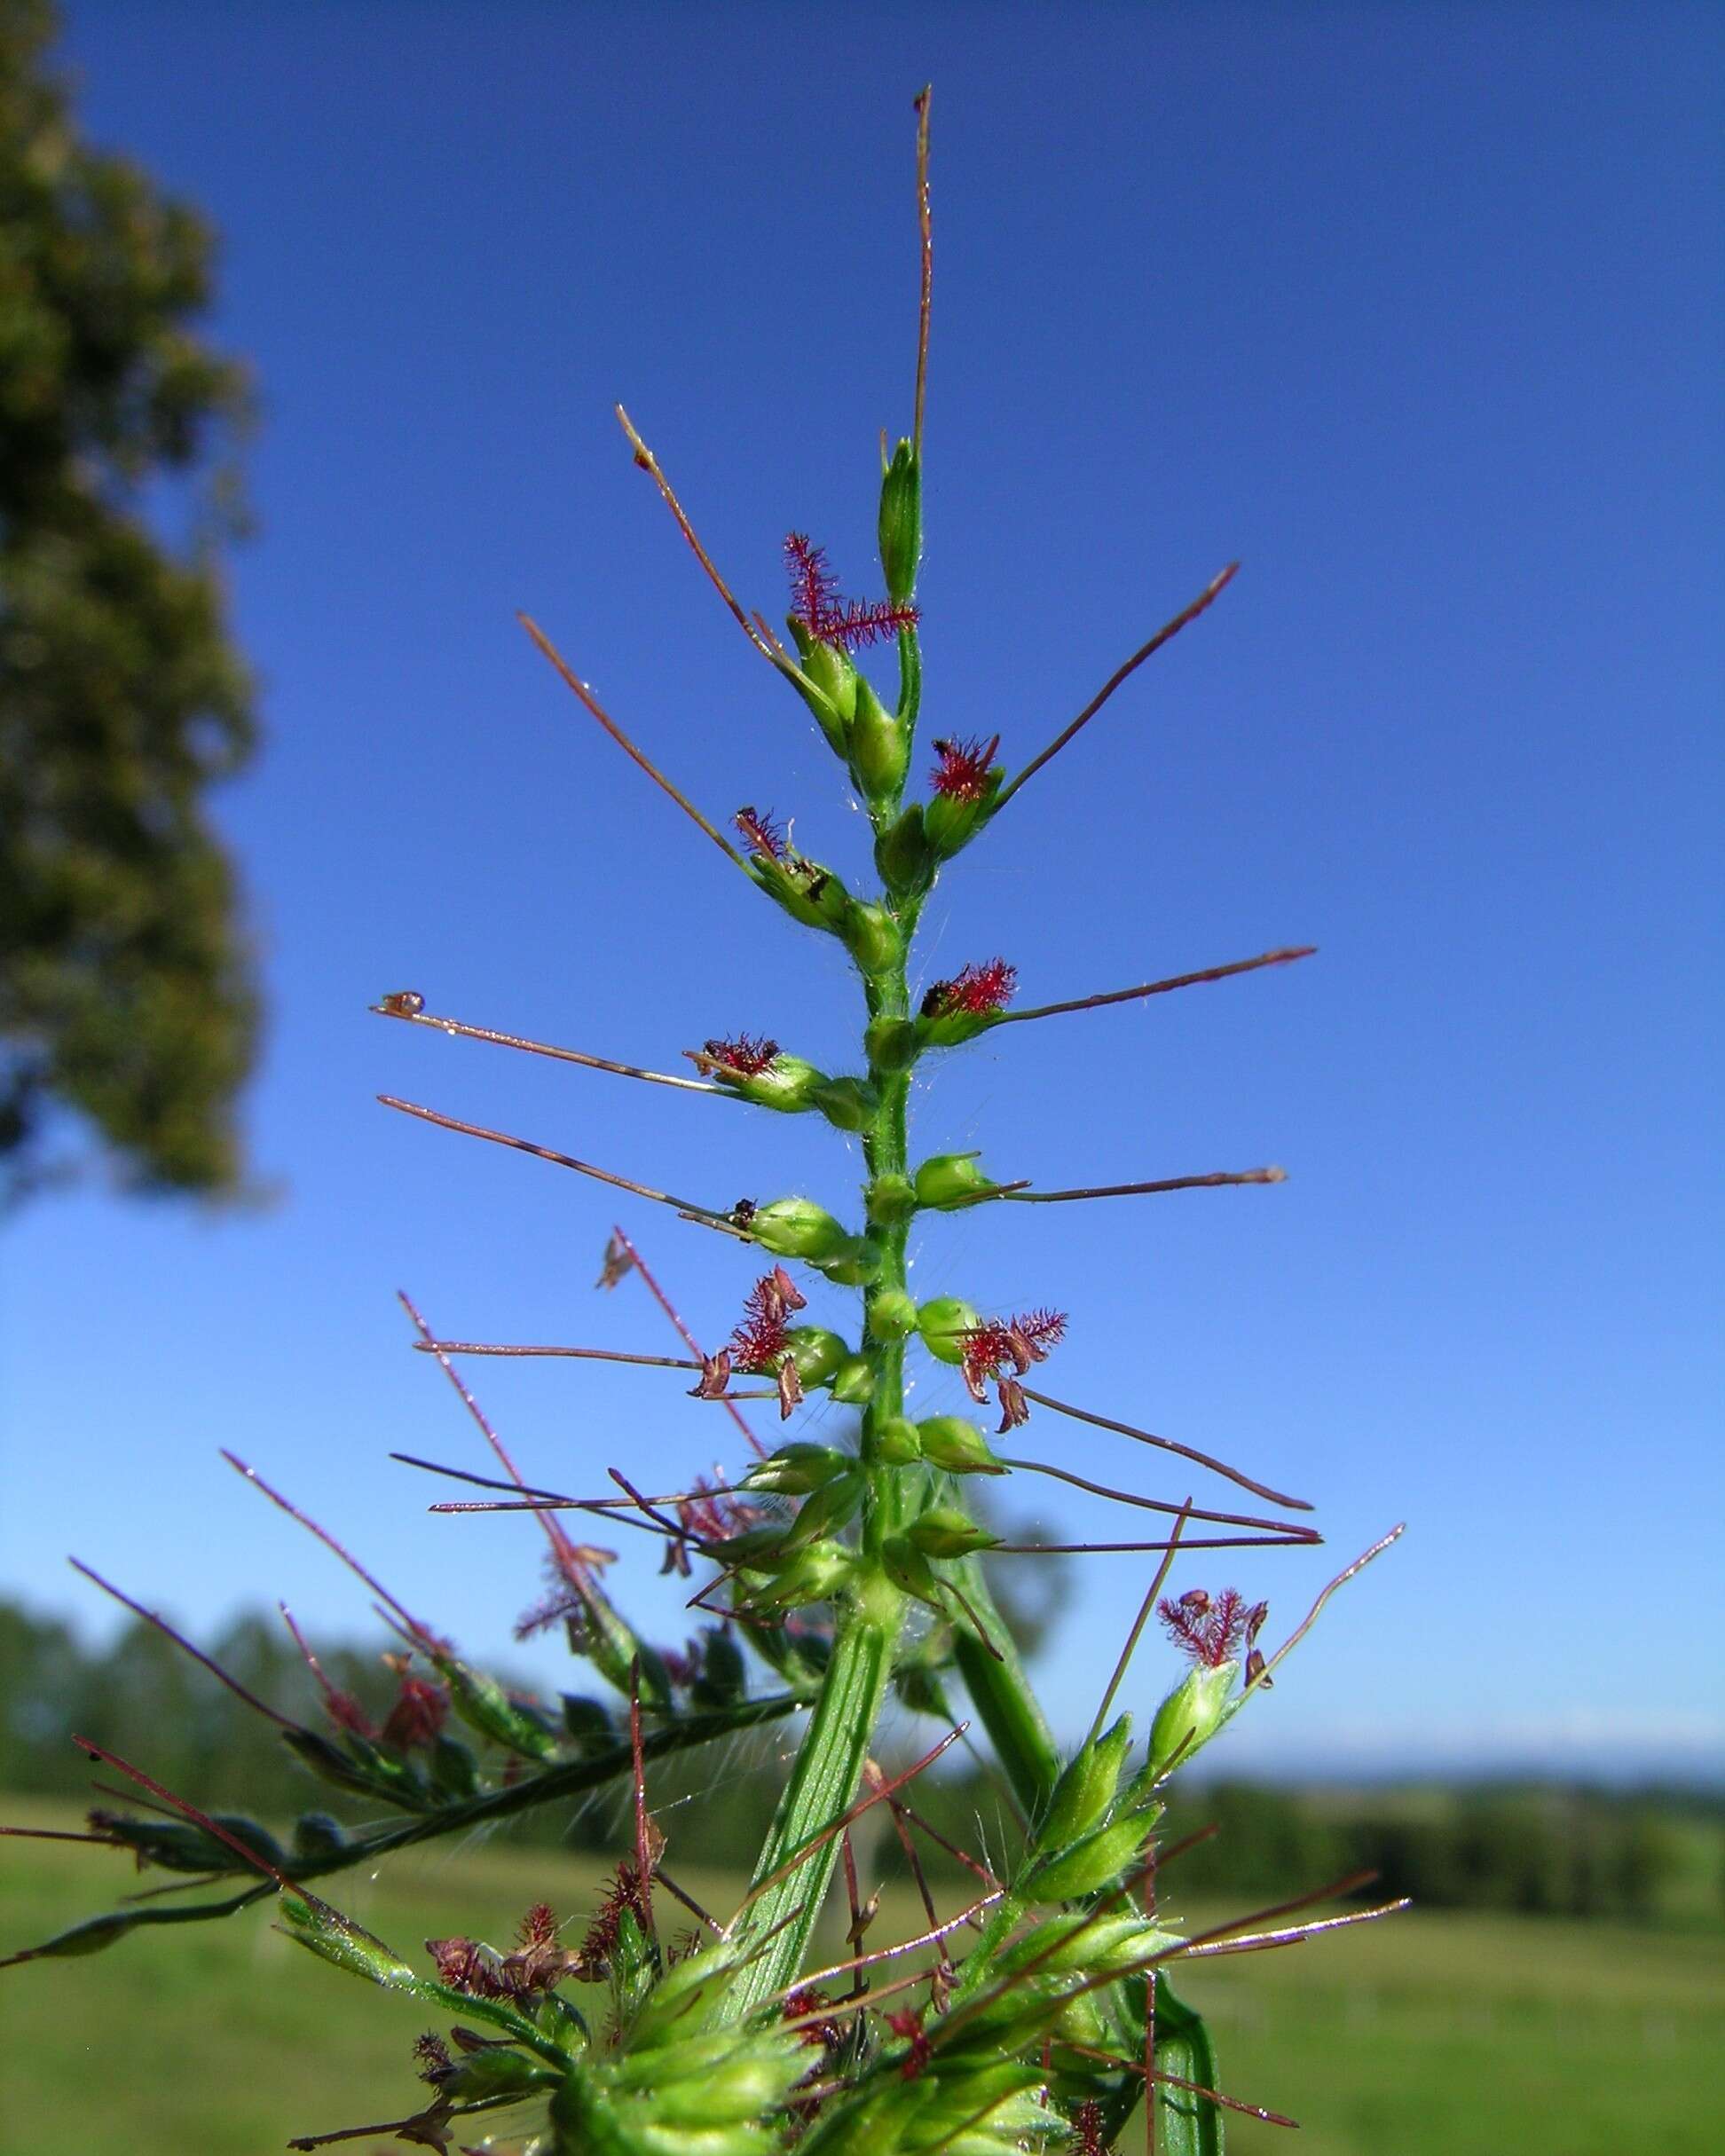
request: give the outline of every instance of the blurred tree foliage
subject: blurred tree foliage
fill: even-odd
[[[46,1112],[55,1102],[82,1113],[134,1189],[215,1192],[234,1187],[241,1173],[234,1098],[253,1061],[259,1011],[230,866],[204,814],[207,789],[243,765],[254,745],[252,682],[228,635],[217,551],[238,527],[232,452],[248,411],[245,374],[193,334],[211,294],[212,233],[195,211],[161,194],[134,164],[82,142],[46,54],[59,25],[49,0],[0,0],[0,1168],[14,1197],[45,1178]]]

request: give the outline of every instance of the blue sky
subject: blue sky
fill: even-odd
[[[796,1189],[846,1205],[858,1168],[836,1134],[386,1024],[366,1004],[412,986],[437,1011],[665,1069],[707,1035],[747,1027],[843,1068],[856,999],[831,948],[781,921],[605,741],[525,643],[512,612],[531,610],[640,740],[713,814],[770,802],[809,849],[860,873],[862,823],[824,748],[706,589],[610,418],[622,397],[749,601],[778,610],[784,531],[811,530],[852,590],[872,592],[876,434],[909,422],[914,303],[910,96],[933,78],[938,264],[928,426],[926,734],[999,731],[1022,762],[1143,637],[1236,555],[1246,567],[1211,615],[1154,660],[944,880],[929,911],[924,978],[1001,951],[1037,1003],[1310,940],[1322,954],[1299,968],[1009,1033],[928,1069],[915,1140],[1054,1186],[1281,1161],[1285,1186],[936,1220],[918,1242],[918,1286],[1072,1312],[1053,1390],[1223,1454],[1318,1501],[1330,1546],[1182,1576],[1269,1596],[1275,1634],[1338,1563],[1404,1516],[1406,1539],[1343,1599],[1232,1742],[1234,1765],[1398,1768],[1461,1759],[1717,1770],[1725,1724],[1709,1633],[1719,1614],[1719,1068],[1721,21],[1708,10],[1451,7],[1067,10],[77,5],[67,36],[87,125],[204,205],[225,235],[220,334],[256,364],[264,414],[251,467],[261,532],[234,563],[236,624],[264,678],[268,751],[219,809],[243,868],[272,1003],[248,1120],[271,1207],[213,1217],[83,1193],[41,1203],[5,1239],[6,1587],[95,1626],[107,1617],[60,1559],[68,1548],[198,1628],[277,1593],[324,1636],[364,1626],[365,1596],[217,1460],[232,1445],[351,1538],[403,1601],[492,1655],[535,1589],[529,1523],[431,1519],[392,1446],[484,1465],[437,1371],[408,1352],[398,1285],[447,1334],[675,1350],[639,1287],[592,1291],[610,1221],[620,1217],[709,1342],[727,1331],[750,1276],[740,1252],[558,1171],[390,1116],[373,1098],[393,1090],[719,1202]],[[666,1374],[472,1364],[469,1374],[533,1475],[588,1488],[618,1459],[668,1487],[727,1457],[725,1428]],[[1099,1557],[1073,1570],[1046,1675],[1061,1720],[1081,1727],[1145,1580],[1141,1560]],[[1041,1415],[1024,1436],[1044,1457],[1178,1500],[1192,1485],[1130,1445]],[[1014,1483],[1008,1507],[1074,1536],[1126,1532],[1103,1505]],[[625,1597],[667,1633],[678,1620],[642,1543]],[[1154,1648],[1132,1688],[1148,1708],[1170,1669]],[[963,1404],[937,1371],[918,1402]]]

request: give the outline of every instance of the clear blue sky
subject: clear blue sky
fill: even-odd
[[[1303,967],[1009,1034],[941,1064],[917,1103],[920,1147],[983,1144],[996,1171],[1055,1185],[1282,1161],[1286,1186],[937,1220],[918,1241],[919,1284],[1072,1311],[1055,1390],[1226,1455],[1319,1501],[1330,1546],[1185,1576],[1269,1595],[1276,1633],[1340,1560],[1405,1516],[1406,1543],[1348,1594],[1236,1736],[1233,1764],[1718,1763],[1720,760],[1721,18],[1685,7],[1042,9],[73,4],[67,37],[88,126],[206,206],[225,234],[221,335],[256,362],[265,414],[251,468],[262,531],[235,564],[236,624],[264,678],[269,749],[219,812],[245,871],[272,1005],[249,1127],[274,1207],[214,1219],[83,1193],[42,1203],[5,1239],[6,1588],[102,1624],[67,1548],[208,1631],[235,1606],[284,1593],[316,1633],[362,1629],[364,1595],[216,1460],[231,1444],[349,1536],[403,1600],[488,1654],[535,1591],[529,1523],[434,1520],[391,1446],[484,1465],[437,1371],[407,1350],[398,1284],[452,1334],[674,1347],[639,1287],[592,1292],[610,1222],[622,1217],[709,1341],[724,1334],[751,1274],[742,1253],[548,1168],[391,1117],[373,1098],[393,1090],[719,1201],[797,1188],[844,1205],[858,1168],[835,1134],[385,1024],[366,1003],[410,985],[437,1010],[664,1068],[709,1034],[747,1027],[842,1067],[855,1000],[831,948],[783,923],[602,737],[524,641],[512,610],[532,610],[642,741],[713,814],[768,802],[841,869],[863,858],[838,768],[704,585],[610,418],[624,397],[748,598],[777,610],[783,532],[812,530],[851,588],[872,592],[876,432],[909,421],[914,279],[910,96],[933,78],[938,267],[928,434],[926,731],[999,732],[1023,761],[1138,641],[1236,555],[1246,568],[1214,613],[1153,663],[939,888],[926,976],[1001,951],[1037,1003],[1311,940]],[[619,1458],[667,1487],[726,1455],[723,1422],[664,1375],[473,1364],[469,1374],[534,1475],[580,1488]],[[1047,1672],[1066,1724],[1081,1723],[1145,1579],[1137,1560],[1078,1569]],[[1025,1436],[1045,1456],[1178,1499],[1192,1484],[1130,1445],[1041,1415]],[[1062,1531],[1121,1533],[1115,1515],[1039,1488],[1007,1493]],[[672,1620],[643,1539],[626,1576],[634,1606]],[[1149,1705],[1169,1664],[1148,1652],[1134,1690]]]

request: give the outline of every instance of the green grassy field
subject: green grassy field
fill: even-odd
[[[1226,2091],[1300,2119],[1299,2140],[1248,2120],[1231,2122],[1230,2145],[1244,2156],[1280,2144],[1316,2156],[1713,2156],[1725,2109],[1725,1938],[1564,1923],[1416,1914],[1284,1952],[1222,1958],[1189,1970],[1183,1987],[1216,2026]],[[300,2133],[399,2115],[417,2100],[407,2050],[422,2021],[414,2010],[317,1963],[274,1932],[263,1907],[234,1921],[124,1940],[104,1955],[5,1971],[0,2148],[43,2156],[263,2156]],[[591,1863],[500,1846],[480,1852],[398,1856],[381,1877],[343,1880],[342,1906],[398,1947],[457,1931],[506,1939],[524,1904],[542,1892],[563,1911],[584,1909],[595,1877]],[[107,1853],[47,1843],[0,1844],[0,1953],[34,1941],[102,1907],[134,1883]],[[723,1882],[685,1880],[723,1907]]]

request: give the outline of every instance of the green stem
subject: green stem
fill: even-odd
[[[755,1871],[755,1883],[769,1878],[854,1803],[888,1683],[902,1620],[900,1600],[888,1588],[865,1606],[853,1603],[841,1617],[824,1683]],[[839,1854],[840,1836],[831,1835],[801,1863],[762,1893],[751,1912],[750,1935],[768,1940],[764,1948],[740,1971],[724,2003],[727,2019],[738,2019],[793,1981],[801,1966]]]
[[[870,1472],[856,1579],[842,1604],[825,1680],[752,1877],[755,1885],[769,1879],[854,1803],[886,1697],[903,1618],[904,1601],[880,1565],[881,1545],[899,1523],[905,1480],[899,1470],[877,1463],[873,1435],[885,1420],[903,1412],[903,1339],[870,1339],[865,1326],[865,1349],[873,1365],[874,1387],[863,1420],[862,1457]],[[791,1872],[768,1887],[752,1910],[751,1935],[768,1942],[741,1972],[726,2000],[727,2016],[738,2018],[792,1982],[799,1970],[833,1875],[842,1837],[832,1834]],[[870,1184],[906,1174],[910,1075],[870,1068],[878,1106],[862,1140]],[[895,915],[899,932],[890,961],[862,972],[868,1016],[903,1016],[909,1011],[905,958],[919,908],[910,901]],[[870,1294],[905,1289],[908,1223],[902,1220],[872,1231],[879,1264]]]

